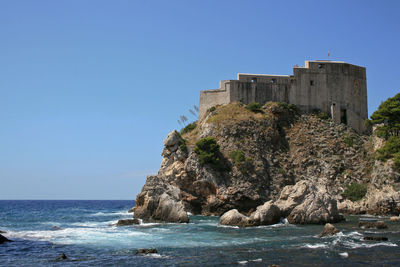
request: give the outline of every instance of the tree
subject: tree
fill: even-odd
[[[378,125],[376,131],[377,135],[383,138],[387,139],[391,136],[399,136],[400,132],[400,92],[393,97],[389,98],[385,101],[381,103],[377,110],[372,114],[370,122],[374,125]]]

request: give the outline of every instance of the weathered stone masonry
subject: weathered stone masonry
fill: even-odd
[[[319,110],[330,115],[335,122],[347,124],[360,133],[366,130],[364,123],[368,116],[367,103],[366,70],[364,67],[358,66],[343,62],[331,61],[317,61],[305,61],[305,67],[293,67],[293,75],[238,74],[238,80],[221,80],[219,89],[201,91],[200,95],[199,118],[203,117],[209,108],[218,105],[240,101],[245,104],[256,102],[263,104],[268,101],[283,102],[294,104],[298,107],[301,112],[310,112],[314,110]]]

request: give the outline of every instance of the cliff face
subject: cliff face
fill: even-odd
[[[175,131],[171,132],[164,141],[163,159],[158,175],[149,176],[141,192],[137,197],[134,217],[149,221],[175,221],[184,222],[189,221],[186,212],[207,215],[220,215],[232,209],[236,209],[241,213],[249,215],[265,202],[278,200],[283,187],[304,181],[323,186],[339,203],[339,208],[343,211],[354,213],[372,212],[377,213],[399,213],[399,193],[394,189],[400,181],[400,175],[391,168],[390,161],[384,164],[374,161],[373,155],[376,142],[368,136],[359,135],[344,125],[337,125],[331,121],[322,119],[315,115],[299,115],[293,106],[276,103],[268,103],[255,113],[238,103],[218,107],[203,118],[194,130],[182,136]],[[219,166],[200,163],[198,154],[193,149],[196,142],[206,137],[214,137],[219,146]],[[353,182],[368,184],[368,192],[364,202],[354,203],[343,199],[341,195],[346,185]],[[381,190],[389,191],[388,187],[392,189],[390,199],[380,198],[380,204],[371,207],[372,198]]]

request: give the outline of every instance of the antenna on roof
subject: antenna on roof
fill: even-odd
[[[330,51],[328,51],[328,59],[330,56]]]

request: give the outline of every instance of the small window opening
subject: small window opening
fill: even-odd
[[[341,123],[348,125],[347,124],[347,113],[346,109],[341,109]]]
[[[318,68],[320,69],[324,68],[325,65],[323,64],[318,64]]]
[[[251,81],[251,83],[257,83],[257,78],[252,78]]]
[[[270,82],[271,84],[275,84],[276,83],[276,79],[271,79]]]
[[[312,80],[310,80],[310,85],[313,86],[314,85],[314,81]]]

